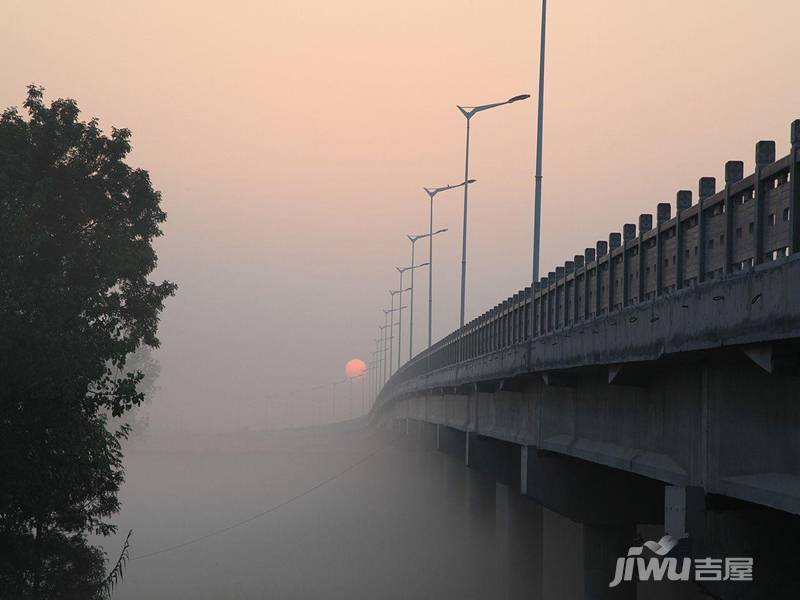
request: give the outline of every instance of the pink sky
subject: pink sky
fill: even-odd
[[[29,82],[44,85],[49,97],[76,97],[86,116],[134,130],[132,163],[150,170],[170,216],[160,250],[159,276],[176,280],[182,287],[162,318],[161,391],[153,416],[159,423],[197,428],[261,425],[265,395],[340,379],[347,358],[369,358],[390,287],[398,286],[394,266],[408,263],[410,247],[405,235],[427,229],[425,186],[462,180],[464,121],[454,105],[493,102],[521,93],[536,94],[539,5],[535,0],[272,2],[12,2],[4,4],[0,48],[6,58],[0,88],[0,105],[19,105]],[[789,122],[800,115],[800,79],[796,48],[800,3],[732,0],[587,2],[551,0],[549,10],[542,268],[545,272],[664,201],[673,201],[676,189],[695,189],[699,176],[721,176],[724,160],[743,159],[749,172],[757,139],[776,139],[780,156],[787,152]],[[467,317],[475,316],[529,283],[536,104],[527,101],[482,114],[474,119],[471,174],[480,181],[471,191]],[[461,197],[456,192],[439,199],[435,226],[450,228],[435,247],[435,338],[450,332],[458,323]],[[415,338],[423,343],[427,286],[419,279]]]

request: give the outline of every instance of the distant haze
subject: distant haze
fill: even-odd
[[[31,2],[5,1],[0,28],[0,49],[5,59],[0,88],[0,106],[19,105],[30,82],[45,86],[47,98],[75,97],[87,118],[97,115],[103,127],[122,126],[133,129],[133,163],[149,170],[169,216],[159,247],[159,276],[181,285],[163,315],[160,390],[150,417],[154,426],[200,430],[264,426],[267,397],[343,379],[344,364],[352,357],[370,358],[390,289],[399,286],[395,267],[409,263],[410,244],[404,235],[427,231],[427,199],[421,186],[460,182],[463,176],[464,120],[454,105],[493,102],[521,93],[537,94],[539,0],[270,2],[250,1]],[[721,176],[724,160],[743,159],[749,173],[757,139],[776,139],[779,157],[787,152],[789,122],[800,115],[800,76],[796,55],[800,3],[793,1],[693,0],[596,2],[551,0],[548,26],[542,270],[547,271],[674,196],[676,189],[695,189],[699,176]],[[526,101],[478,115],[473,121],[471,175],[479,180],[470,193],[467,317],[473,317],[530,283],[535,101]],[[462,196],[452,191],[437,198],[435,226],[451,229],[435,242],[434,338],[457,327]],[[415,349],[425,343],[427,275],[417,272]],[[306,406],[329,397],[329,389],[297,393],[291,400]],[[426,245],[418,245],[419,259],[427,260]]]

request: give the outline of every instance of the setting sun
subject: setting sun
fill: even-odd
[[[359,377],[363,375],[367,372],[367,367],[363,360],[355,358],[348,361],[345,366],[345,370],[347,378],[355,378]]]

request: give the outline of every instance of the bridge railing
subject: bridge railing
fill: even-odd
[[[725,165],[725,182],[717,191],[715,177],[701,177],[698,184],[698,202],[693,204],[691,190],[677,191],[675,217],[669,203],[658,203],[654,223],[652,214],[640,214],[637,224],[625,223],[621,233],[615,232],[549,273],[531,288],[527,287],[471,321],[410,360],[391,377],[385,387],[461,362],[495,352],[509,346],[571,327],[616,312],[627,306],[652,301],[662,296],[712,280],[746,273],[757,265],[780,260],[800,251],[800,119],[791,123],[791,151],[778,161],[775,157],[775,141],[761,141],[756,144],[754,173],[744,178],[742,161],[728,161]]]

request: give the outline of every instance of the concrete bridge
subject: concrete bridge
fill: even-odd
[[[709,497],[732,498],[800,515],[800,169],[800,119],[791,124],[791,153],[776,161],[774,141],[760,141],[756,146],[754,172],[745,178],[742,161],[726,162],[724,183],[719,190],[713,177],[700,178],[697,203],[689,190],[677,191],[674,217],[670,203],[658,204],[655,218],[645,213],[632,223],[551,271],[546,278],[497,305],[402,366],[383,386],[375,403],[375,419],[436,442],[438,448],[463,455],[466,463],[547,503],[548,495],[559,494],[580,513],[582,501],[637,509],[629,500],[636,489],[660,490],[663,515],[641,514],[642,522],[664,522],[667,533],[684,534],[704,513]],[[582,481],[601,491],[592,498],[581,498]]]

